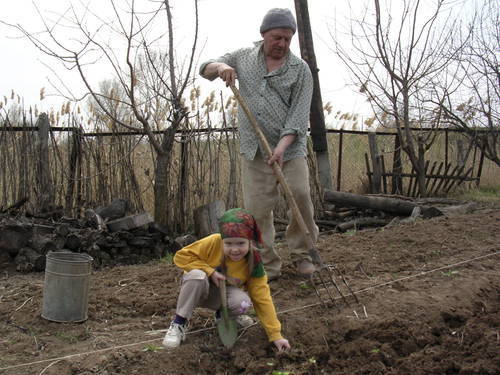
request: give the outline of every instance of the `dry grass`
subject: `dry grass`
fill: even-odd
[[[192,218],[179,217],[184,212],[190,213],[198,206],[220,198],[229,207],[242,205],[239,171],[238,141],[234,132],[213,132],[209,134],[194,132],[181,137],[177,137],[168,171],[169,181],[169,217],[173,228],[182,223],[177,229],[184,233],[192,228]],[[136,210],[154,211],[154,174],[155,156],[145,137],[136,135],[112,136],[81,137],[80,165],[76,172],[76,181],[71,213],[75,215],[81,214],[85,208],[92,208],[107,203],[115,198],[127,198]],[[36,159],[36,132],[12,132],[0,131],[0,162],[3,167],[0,172],[0,207],[6,207],[24,196],[30,197],[30,204],[37,195],[34,167]],[[368,191],[368,183],[366,174],[365,155],[368,151],[367,135],[344,134],[343,139],[340,190],[363,194]],[[68,132],[52,132],[50,152],[52,182],[55,187],[57,205],[65,205],[69,178],[72,134]],[[328,140],[334,187],[338,187],[339,133],[328,133]],[[498,167],[485,159],[481,179],[481,189],[500,185]],[[391,170],[394,147],[394,136],[378,136],[378,149],[384,156],[386,170]],[[430,160],[444,160],[444,137],[439,136],[435,144],[428,153]],[[449,162],[457,159],[457,140],[450,137],[448,152]],[[476,172],[479,161],[479,153],[471,151],[467,160],[467,166],[474,166]],[[313,178],[311,182],[316,206],[321,201]],[[277,216],[284,218],[286,214],[286,206],[282,201],[277,210]],[[411,168],[407,158],[403,158],[404,170],[409,172]],[[185,181],[182,182],[183,164]],[[179,197],[183,189],[185,198]],[[471,186],[466,185],[464,190],[469,190]]]

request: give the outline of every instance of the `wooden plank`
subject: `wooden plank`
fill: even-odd
[[[364,155],[365,156],[365,160],[367,172],[368,181],[369,185],[370,193],[373,193],[372,188],[372,173],[370,170],[370,166],[369,162],[368,155],[366,152]]]
[[[439,179],[437,178],[439,177],[435,177],[433,180],[431,185],[427,192],[429,196],[433,194],[432,193]],[[445,163],[441,162],[438,169],[436,173],[436,176],[440,174],[442,169]]]
[[[448,164],[449,144],[449,140],[448,129],[445,129],[445,164]]]
[[[385,162],[383,152],[382,155],[380,155],[381,176],[382,176],[383,188],[384,193],[386,194],[388,193],[387,188],[387,175],[385,169]]]
[[[457,179],[453,180],[449,187],[447,188],[445,192],[448,193],[450,192],[454,184],[456,184],[455,188],[456,187],[457,187],[466,180],[468,175],[471,174],[472,174],[473,168],[474,167],[470,167],[469,170],[465,171],[467,172],[461,176]],[[463,170],[463,167],[462,168]]]
[[[444,178],[444,182],[441,188],[441,191],[444,192],[450,183],[451,182],[462,172],[460,171],[464,169],[458,165],[456,165],[452,170],[447,177]]]
[[[454,183],[460,179],[460,176],[463,171],[465,167],[463,164],[460,168],[457,164],[454,170],[454,171],[446,181],[442,188],[442,191],[447,193]]]
[[[407,191],[407,196],[411,196],[411,194],[413,182],[416,176],[415,174],[415,170],[413,166],[412,165],[411,174],[410,172],[411,176],[409,179]]]
[[[341,187],[342,164],[343,144],[343,133],[342,131],[339,135],[339,142],[338,159],[337,178],[337,190],[340,191]]]
[[[436,162],[435,160],[431,168],[429,175],[427,175],[426,182],[426,189],[428,193],[429,191],[429,186],[432,179],[431,175],[432,176],[433,175],[435,168],[437,164],[437,160]]]
[[[439,181],[434,192],[434,194],[438,194],[445,181],[449,175],[448,173],[451,167],[451,164],[447,164],[444,171],[444,175]]]

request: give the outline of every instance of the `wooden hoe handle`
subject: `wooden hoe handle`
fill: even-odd
[[[305,238],[308,247],[310,251],[312,250],[317,253],[314,255],[319,255],[315,249],[313,241],[309,230],[300,212],[300,211],[291,191],[280,166],[277,162],[274,162],[272,167],[276,176],[284,191],[286,198]],[[238,89],[232,84],[231,88],[239,104],[243,109],[252,125],[257,136],[262,146],[267,157],[271,158],[273,154],[272,150],[265,136],[255,118],[251,112],[247,104],[241,95]]]

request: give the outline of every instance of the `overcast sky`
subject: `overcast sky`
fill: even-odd
[[[27,105],[37,104],[39,108],[46,108],[64,100],[62,98],[49,100],[39,103],[39,92],[43,86],[48,94],[55,92],[50,86],[49,80],[58,85],[54,72],[61,76],[65,84],[71,87],[77,96],[84,91],[78,73],[64,71],[57,61],[41,53],[14,29],[0,23],[0,97],[9,96],[12,89],[23,98]],[[212,58],[241,47],[251,46],[253,42],[260,39],[259,28],[263,15],[272,7],[288,7],[295,13],[293,0],[199,0],[199,62]],[[369,111],[364,97],[348,86],[350,79],[348,73],[330,49],[334,42],[330,33],[336,23],[346,24],[349,13],[349,3],[354,4],[360,9],[366,0],[309,0],[309,11],[313,31],[314,43],[324,103],[331,102],[335,111],[360,113],[366,115]],[[20,24],[29,31],[35,32],[41,30],[41,22],[34,3],[49,23],[54,20],[67,9],[70,3],[80,6],[89,3],[91,11],[102,17],[110,16],[109,0],[21,0],[7,1],[3,0],[0,20],[13,24]],[[193,33],[193,0],[172,0],[176,41],[178,50],[185,49],[188,54]],[[101,80],[110,78],[110,71],[96,63],[91,76],[95,84]],[[206,94],[211,90],[227,90],[221,82],[210,83],[200,78],[199,83]],[[298,37],[292,41],[292,51],[300,56]],[[71,31],[58,30],[60,37],[71,39]],[[129,0],[115,0],[119,7],[125,8]],[[152,3],[147,0],[135,0],[137,5]],[[120,46],[116,45],[116,53],[120,54]]]

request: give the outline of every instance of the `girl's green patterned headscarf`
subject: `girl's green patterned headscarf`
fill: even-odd
[[[219,227],[222,238],[235,237],[245,238],[252,241],[255,241],[257,247],[262,247],[262,240],[261,233],[253,216],[247,210],[240,208],[234,208],[225,212],[219,219]]]
[[[219,219],[219,228],[222,239],[229,238],[238,237],[247,239],[254,242],[257,247],[261,248],[263,245],[261,233],[253,216],[247,210],[240,208],[234,208],[225,212]],[[249,256],[248,261],[250,277],[263,277],[265,274],[263,265],[259,251],[250,246]]]

